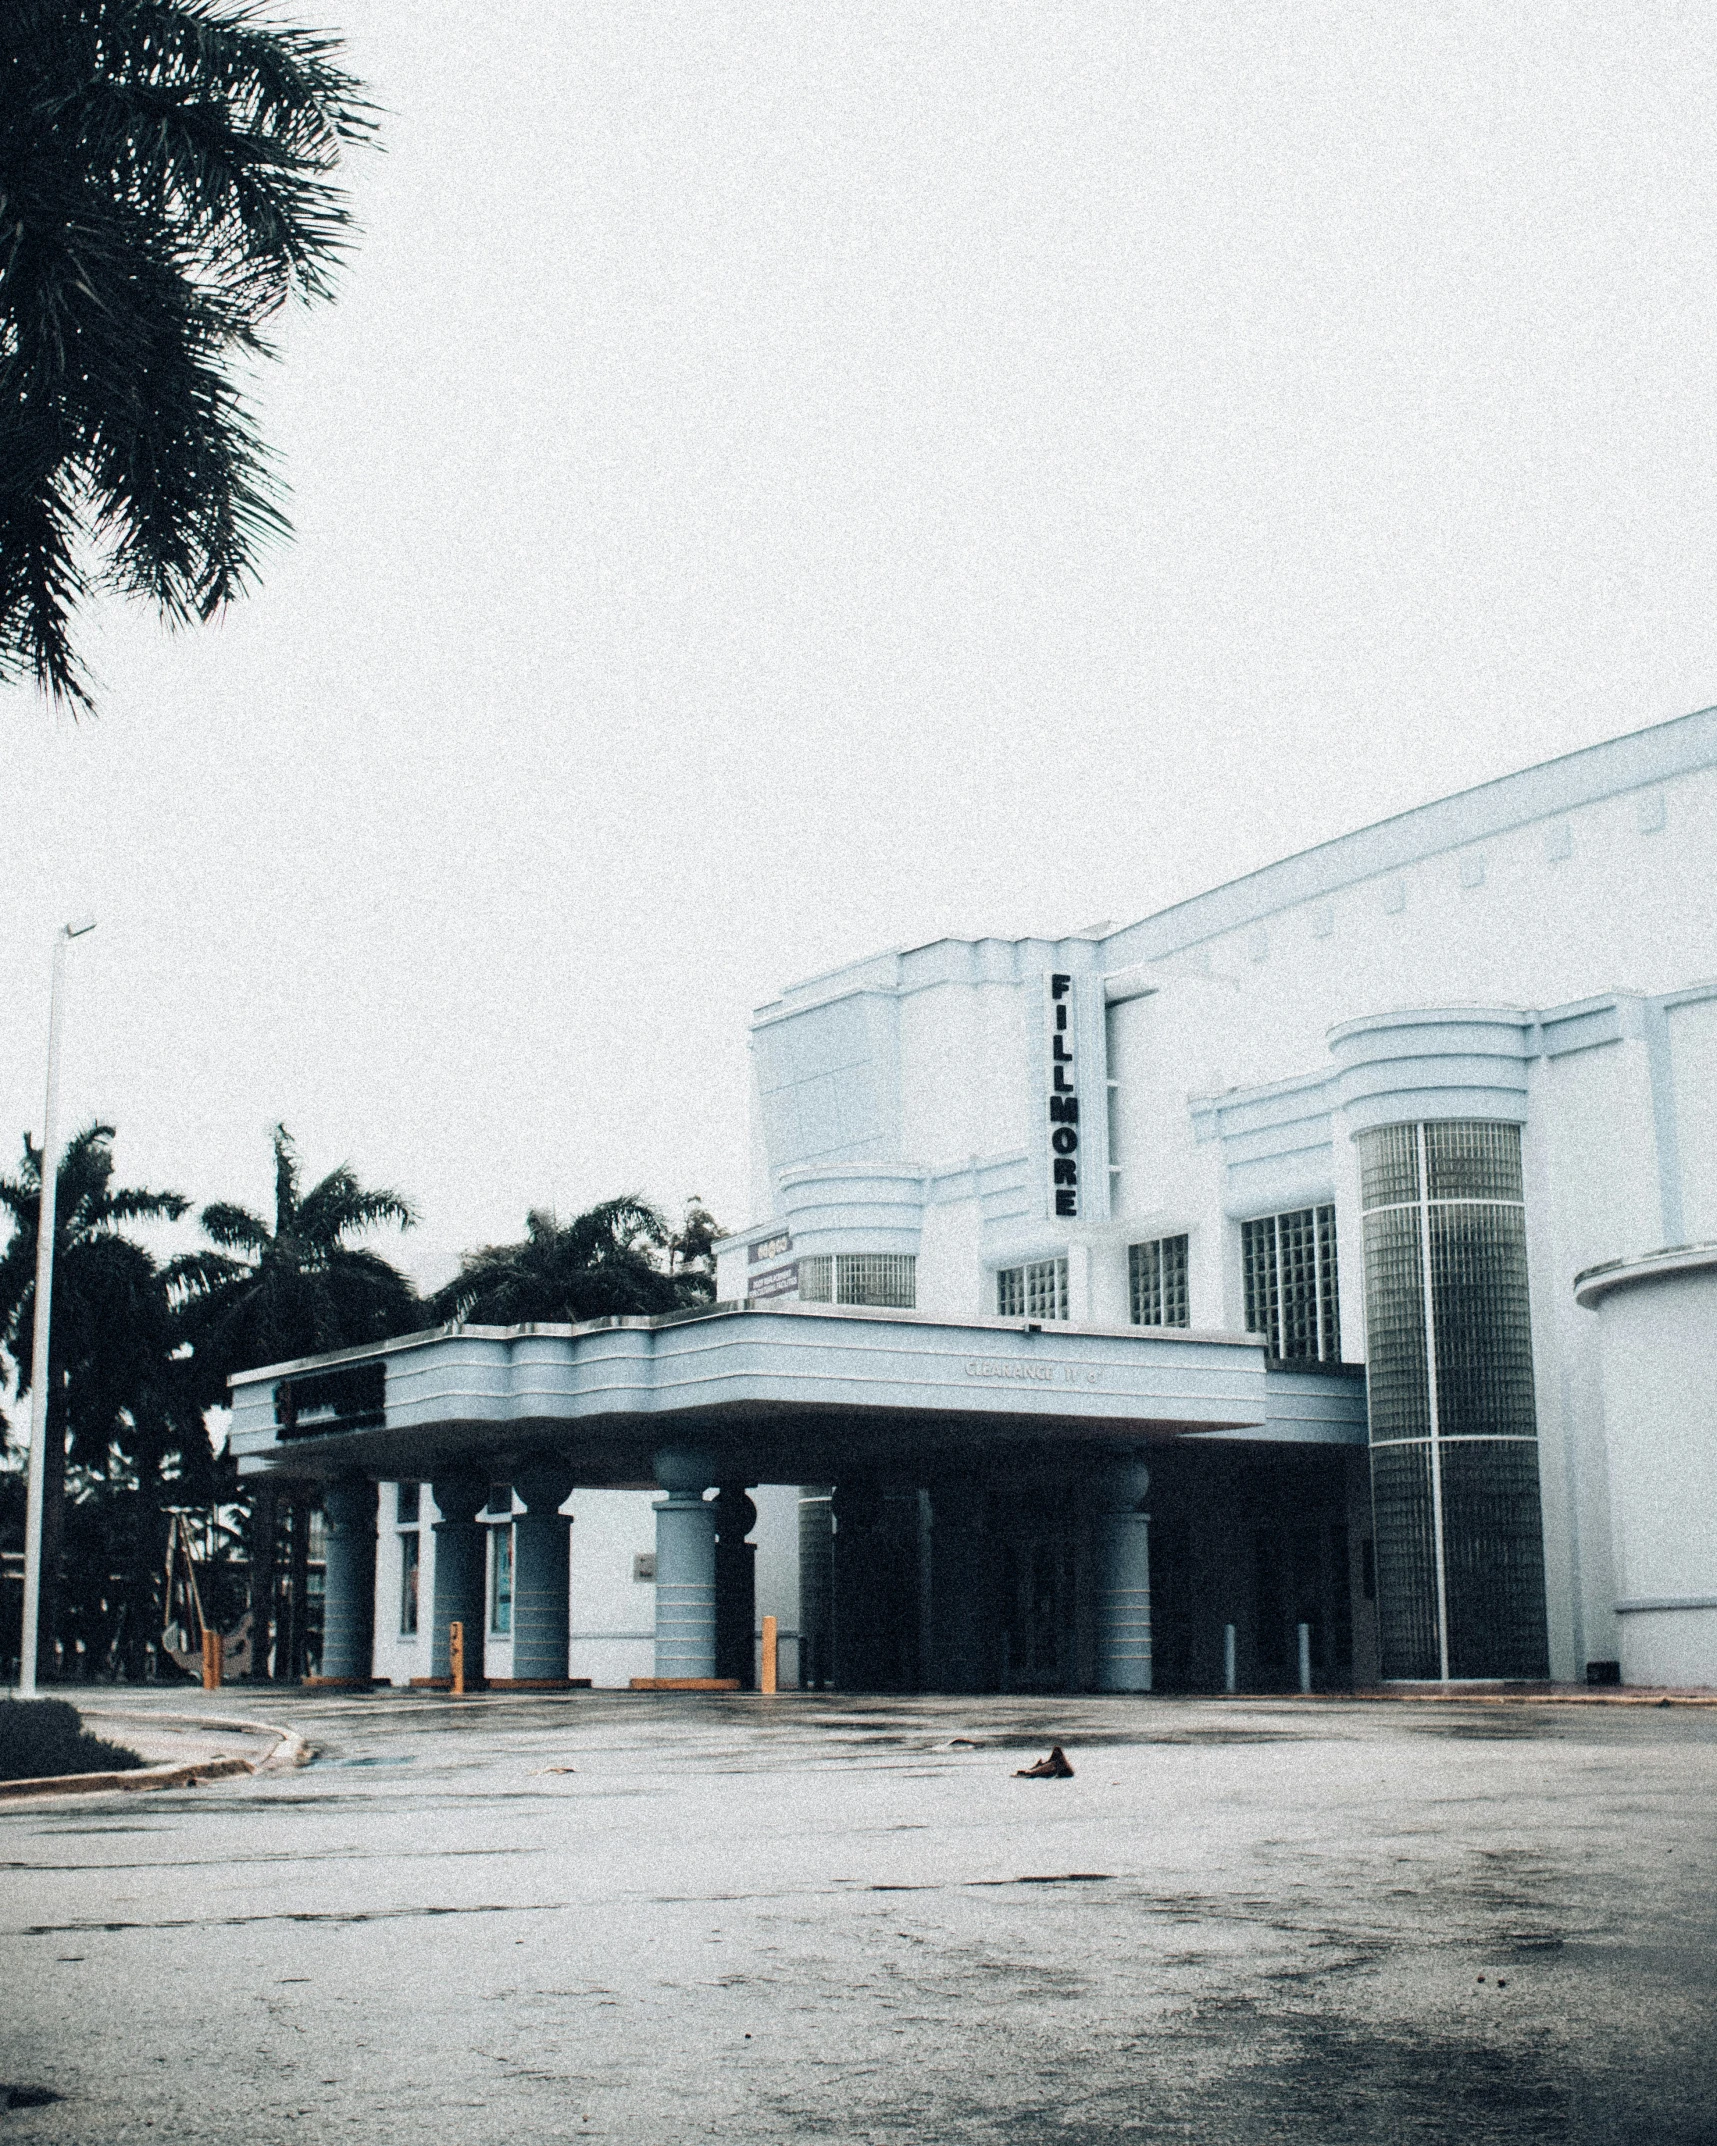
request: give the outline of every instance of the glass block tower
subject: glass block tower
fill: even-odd
[[[1371,1445],[1383,1674],[1393,1679],[1540,1679],[1548,1674],[1545,1580],[1519,1127],[1510,1123],[1460,1120],[1391,1125],[1360,1133]]]

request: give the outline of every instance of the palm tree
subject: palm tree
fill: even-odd
[[[597,1205],[562,1225],[551,1210],[534,1209],[527,1215],[526,1236],[517,1243],[486,1246],[463,1256],[458,1275],[434,1295],[433,1306],[440,1317],[497,1325],[575,1321],[608,1316],[662,1313],[682,1307],[689,1293],[657,1263],[657,1254],[670,1240],[662,1214],[638,1196],[625,1196]]]
[[[93,1123],[66,1144],[57,1171],[44,1504],[39,1673],[51,1673],[60,1621],[67,1457],[105,1473],[116,1447],[148,1486],[158,1489],[170,1472],[201,1471],[210,1459],[203,1418],[179,1361],[167,1273],[123,1229],[137,1222],[179,1219],[189,1203],[177,1193],[114,1186],[113,1127]],[[26,1134],[22,1164],[14,1177],[0,1177],[0,1209],[12,1226],[0,1263],[0,1348],[22,1390],[33,1386],[35,1285],[42,1155]],[[137,1571],[150,1573],[156,1561],[153,1540],[138,1543]]]
[[[417,1218],[412,1204],[396,1191],[363,1187],[349,1164],[340,1165],[304,1192],[296,1147],[282,1124],[274,1129],[275,1192],[273,1229],[253,1211],[231,1203],[212,1203],[201,1212],[201,1226],[218,1250],[188,1254],[173,1263],[170,1279],[179,1301],[179,1330],[191,1344],[194,1387],[205,1406],[225,1402],[227,1380],[235,1371],[385,1339],[424,1323],[423,1306],[411,1281],[378,1253],[348,1241],[384,1224],[409,1228]],[[275,1572],[279,1545],[276,1488],[266,1480],[257,1485],[246,1525],[257,1676],[266,1676],[275,1617]],[[302,1663],[287,1658],[302,1647],[303,1555],[309,1508],[288,1503],[295,1607],[275,1673],[294,1676]]]
[[[261,326],[290,297],[325,299],[349,232],[349,212],[332,179],[344,146],[368,138],[373,126],[357,85],[335,63],[341,45],[331,36],[261,23],[250,0],[6,0],[0,11],[0,559],[0,679],[28,674],[57,698],[88,707],[90,694],[71,644],[71,615],[92,590],[92,554],[103,586],[150,600],[170,622],[211,617],[253,579],[259,547],[287,529],[267,456],[234,379],[235,367],[267,351]]]
[[[716,1281],[716,1245],[728,1235],[696,1194],[686,1197],[681,1227],[668,1238],[668,1271],[680,1283],[682,1296],[694,1301],[714,1301]]]
[[[347,1241],[385,1224],[408,1228],[417,1220],[415,1209],[399,1192],[362,1187],[349,1163],[340,1165],[304,1192],[296,1146],[282,1124],[274,1129],[275,1193],[273,1228],[250,1209],[224,1202],[204,1207],[200,1225],[218,1250],[188,1254],[175,1261],[169,1275],[181,1305],[181,1327],[199,1370],[201,1390],[211,1402],[223,1401],[230,1374],[274,1362],[385,1339],[423,1323],[423,1308],[411,1281],[378,1253]]]

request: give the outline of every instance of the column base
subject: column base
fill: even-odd
[[[373,1677],[307,1675],[299,1680],[301,1687],[330,1690],[371,1690],[378,1681]]]
[[[592,1680],[587,1677],[576,1678],[572,1677],[522,1678],[492,1677],[485,1680],[487,1689],[499,1691],[553,1691],[587,1689],[592,1688]]]
[[[633,1677],[628,1688],[634,1691],[662,1692],[683,1691],[737,1691],[742,1687],[738,1678],[647,1678]]]

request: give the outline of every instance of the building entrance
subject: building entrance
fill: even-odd
[[[1025,1470],[911,1486],[867,1480],[800,1491],[801,1659],[809,1687],[853,1690],[1053,1693],[1097,1689],[1106,1503],[1100,1462],[1079,1474]],[[1340,1689],[1374,1676],[1369,1646],[1356,1648],[1356,1619],[1369,1628],[1365,1457],[1341,1449],[1229,1445],[1154,1447],[1148,1461],[1150,1688],[1162,1692],[1217,1692],[1224,1688],[1231,1627],[1236,1689],[1287,1692],[1299,1686],[1302,1625],[1313,1689]]]

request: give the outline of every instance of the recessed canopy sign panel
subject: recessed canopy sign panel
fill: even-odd
[[[386,1418],[386,1364],[382,1361],[342,1365],[320,1372],[298,1374],[274,1386],[273,1411],[278,1437],[283,1441],[382,1426]]]

